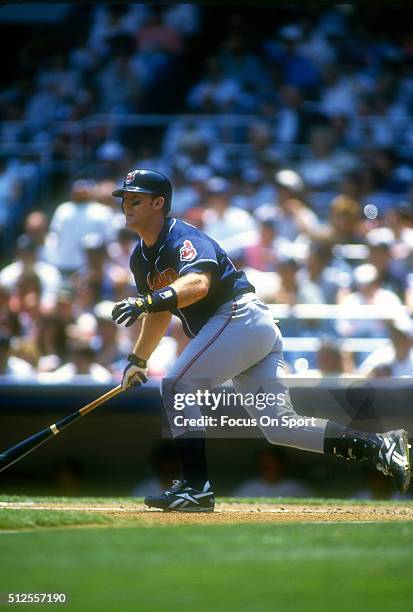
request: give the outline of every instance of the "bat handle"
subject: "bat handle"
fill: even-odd
[[[109,391],[85,406],[79,410],[79,415],[83,416],[87,414],[103,403],[114,397],[119,394],[122,390],[122,386],[119,385]]]

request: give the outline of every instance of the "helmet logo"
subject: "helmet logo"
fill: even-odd
[[[129,184],[133,182],[134,179],[136,174],[140,171],[137,170],[136,170],[129,172],[126,176],[125,180],[125,184]]]
[[[196,257],[197,253],[197,252],[195,248],[190,240],[185,240],[182,247],[180,249],[180,260],[183,261],[191,261]]]

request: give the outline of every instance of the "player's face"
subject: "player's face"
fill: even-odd
[[[154,196],[146,193],[125,193],[122,204],[126,225],[131,228],[140,227],[145,224],[146,220],[153,216],[153,212],[154,210],[152,205],[154,200]]]

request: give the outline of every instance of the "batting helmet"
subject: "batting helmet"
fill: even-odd
[[[170,211],[172,196],[172,186],[168,178],[159,172],[148,169],[137,169],[128,173],[125,177],[123,187],[113,191],[112,195],[116,197],[123,197],[125,193],[132,192],[138,192],[151,194],[165,197],[164,210],[166,214]]]

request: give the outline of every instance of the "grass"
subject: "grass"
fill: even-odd
[[[104,524],[109,524],[114,522],[114,518],[110,516],[96,513],[87,512],[48,510],[38,511],[27,509],[0,509],[0,531],[5,530],[32,529],[38,527],[58,527],[81,526]]]
[[[352,524],[338,523],[280,523],[219,525],[215,524],[142,525],[137,518],[105,516],[94,512],[17,510],[1,509],[0,517],[0,592],[66,592],[69,599],[68,607],[81,612],[101,612],[215,610],[219,612],[329,612],[410,611],[413,592],[411,569],[413,558],[413,522]],[[109,499],[89,498],[86,503],[109,504]],[[40,499],[15,497],[13,501],[40,501]],[[139,500],[113,498],[118,504]],[[63,500],[59,498],[41,498],[42,502]],[[4,495],[0,501],[12,501]],[[8,529],[21,530],[9,534]],[[76,526],[89,526],[80,530]]]
[[[122,529],[73,529],[50,531],[1,535],[1,549],[0,570],[2,591],[37,592],[64,592],[68,594],[70,606],[79,611],[133,610],[141,611],[176,610],[275,611],[343,611],[393,610],[399,612],[410,610],[413,591],[410,568],[413,542],[413,525],[395,524],[365,525],[329,524],[201,526],[126,527]]]

